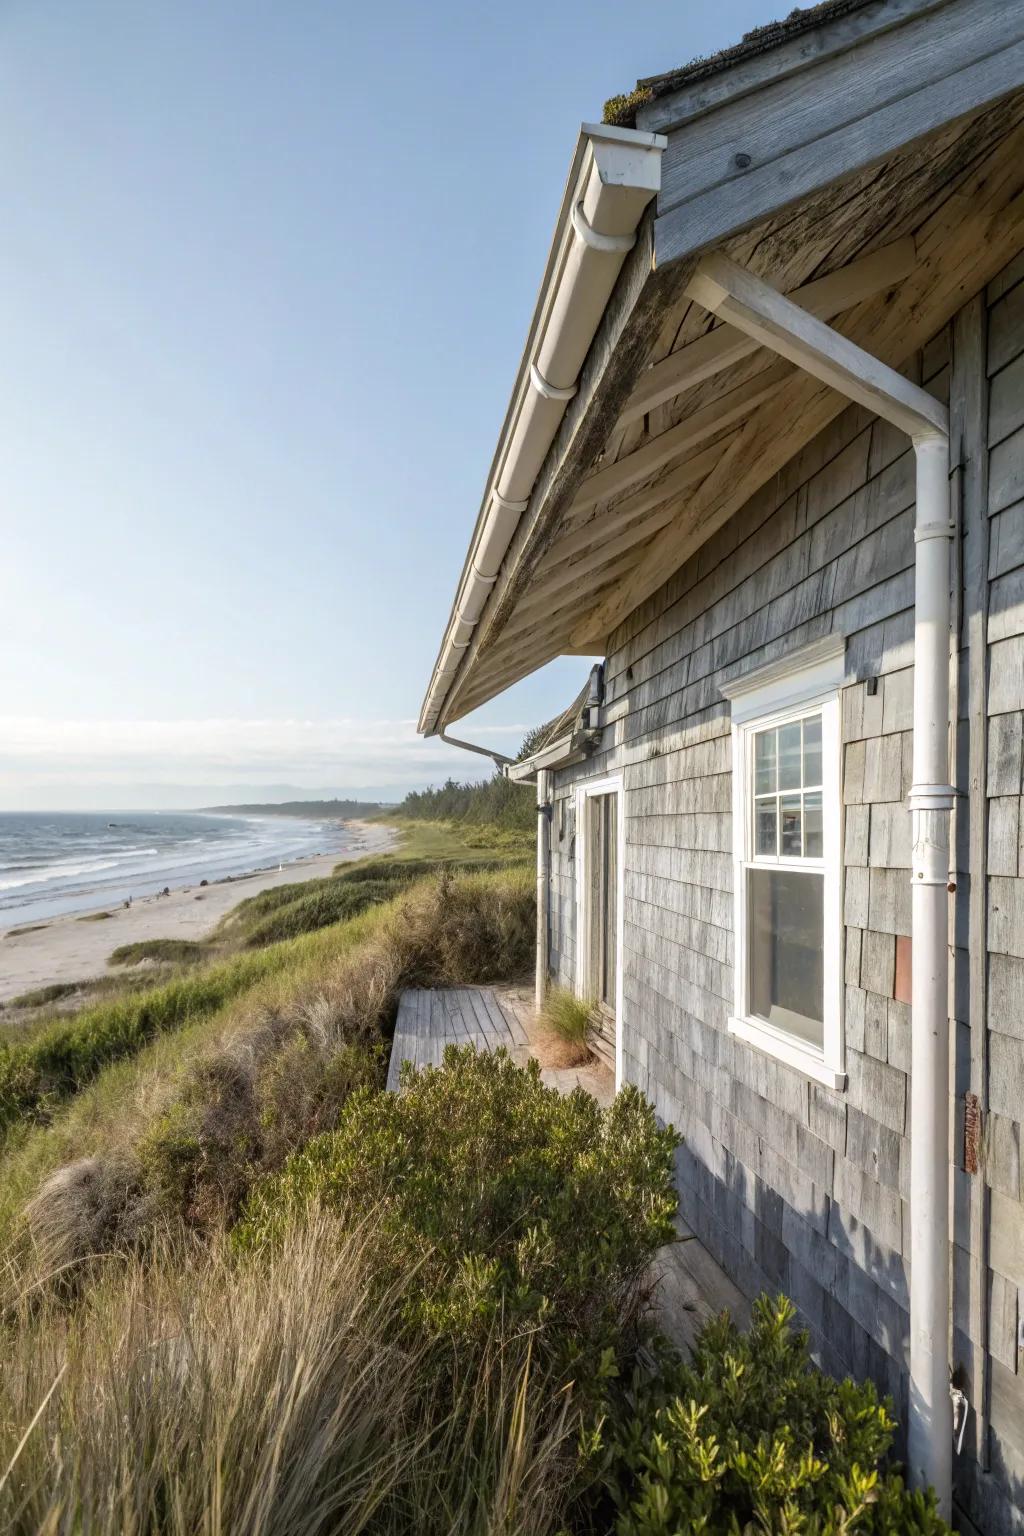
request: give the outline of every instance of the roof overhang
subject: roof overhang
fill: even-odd
[[[729,91],[729,71],[717,76],[707,111],[676,102],[685,119],[664,150],[653,139],[646,147],[662,181],[653,217],[632,205],[629,217],[640,220],[635,244],[597,290],[583,282],[561,291],[568,305],[586,304],[584,325],[562,312],[558,321],[576,337],[572,398],[563,399],[543,454],[525,458],[517,509],[493,539],[504,481],[531,372],[558,287],[591,130],[581,137],[512,403],[420,725],[426,732],[468,713],[559,654],[602,654],[616,627],[847,404],[844,397],[709,313],[688,288],[704,250],[720,250],[890,365],[900,367],[1024,245],[1024,0],[996,8],[977,0],[887,0],[832,23],[852,34],[796,63],[779,70],[771,52],[743,64],[742,90]]]
[[[420,718],[419,730],[430,735],[453,717],[445,710],[445,701],[523,513],[527,510],[539,471],[570,402],[577,392],[579,373],[624,262],[636,242],[637,225],[660,185],[660,160],[667,141],[657,134],[586,123],[580,130],[537,303],[455,599]]]

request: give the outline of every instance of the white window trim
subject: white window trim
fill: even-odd
[[[615,1091],[619,1091],[623,1081],[623,1011],[625,827],[623,781],[621,773],[578,783],[575,790],[576,845],[575,856],[576,904],[576,956],[575,983],[577,996],[585,998],[590,970],[590,926],[586,909],[586,893],[589,888],[589,877],[586,803],[588,799],[613,793],[617,795],[616,820],[617,839],[616,906]]]
[[[843,1010],[843,897],[840,690],[845,676],[845,640],[832,636],[722,686],[721,691],[732,703],[733,834],[735,974],[734,1015],[728,1020],[729,1033],[835,1090],[846,1086]],[[822,716],[823,790],[823,859],[781,862],[781,866],[820,871],[824,877],[823,971],[824,975],[824,1047],[821,1051],[749,1014],[747,999],[747,954],[746,867],[751,861],[752,830],[750,760],[754,730],[769,727],[817,709]]]

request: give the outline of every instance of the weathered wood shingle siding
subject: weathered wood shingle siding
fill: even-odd
[[[784,1288],[798,1303],[822,1362],[834,1371],[872,1377],[907,1412],[910,1008],[897,997],[897,944],[910,937],[910,817],[905,805],[911,777],[914,459],[906,437],[854,407],[796,457],[614,633],[606,663],[607,699],[629,701],[590,762],[555,773],[552,843],[552,974],[573,983],[575,922],[573,794],[577,782],[616,771],[624,775],[625,846],[623,1071],[684,1134],[677,1170],[683,1215],[745,1293]],[[733,945],[730,715],[719,686],[753,667],[834,631],[847,636],[847,684],[842,695],[843,741],[846,1092],[831,1092],[731,1036]],[[1024,716],[1024,262],[990,289],[989,600],[988,796],[991,1097],[983,1165],[993,1201],[988,1310],[992,1364],[990,1477],[960,1460],[961,1498],[991,1530],[1024,1530],[1024,1395],[1017,1369],[1018,1286],[1024,1285],[1024,1210],[1020,1202],[1020,1107],[1024,1100],[1024,861],[1021,805]],[[958,1061],[969,1056],[967,810],[958,820],[960,878],[952,1007],[959,1026]],[[962,1212],[966,1174],[957,1171],[956,1303],[960,1351],[967,1364],[971,1236]],[[949,329],[925,348],[916,372],[927,388],[947,400],[950,387]],[[966,785],[968,730],[958,732],[961,783]],[[964,660],[956,698],[966,716],[969,693]],[[956,1164],[962,1165],[962,1125],[955,1138]]]

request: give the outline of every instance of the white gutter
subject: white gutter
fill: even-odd
[[[915,1487],[934,1486],[943,1518],[951,1518],[952,1428],[949,1358],[949,1136],[948,911],[950,816],[956,790],[948,783],[950,584],[949,412],[937,400],[717,252],[702,260],[687,290],[693,299],[835,389],[899,427],[911,437],[916,455],[915,603],[913,726],[913,781],[909,801],[913,820],[910,1264],[910,1330],[909,1474]]]
[[[550,774],[547,769],[537,772],[536,800],[537,804],[537,907],[535,985],[535,1009],[539,1014],[544,1005],[547,988],[549,960],[549,908],[551,837]]]
[[[530,331],[446,633],[436,662],[418,726],[420,733],[433,735],[446,720],[444,704],[548,452],[570,400],[576,395],[578,376],[628,252],[632,249],[644,210],[660,188],[660,160],[668,140],[659,135],[596,125],[582,126]]]

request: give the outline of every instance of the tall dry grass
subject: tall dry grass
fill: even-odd
[[[385,1288],[369,1285],[372,1243],[366,1230],[346,1235],[316,1212],[272,1257],[233,1262],[222,1242],[167,1250],[156,1262],[110,1261],[105,1275],[73,1313],[29,1293],[7,1333],[0,1372],[0,1528],[14,1536],[142,1536],[320,1536],[329,1532],[391,1536],[546,1536],[558,1527],[571,1467],[571,1404],[531,1363],[529,1347],[498,1344],[467,1359],[456,1383],[432,1371],[428,1345],[412,1337],[402,1320],[402,1296],[416,1274],[397,1275]]]

